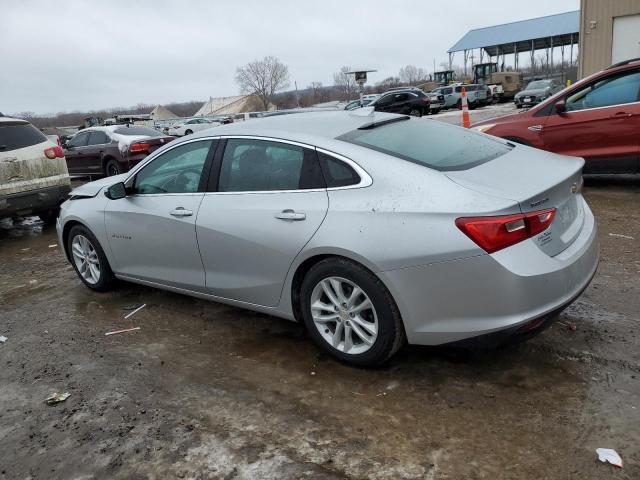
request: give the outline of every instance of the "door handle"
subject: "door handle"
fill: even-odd
[[[632,114],[627,112],[621,111],[617,112],[612,116],[615,117],[619,118],[622,117],[631,117],[632,115]]]
[[[281,212],[275,214],[274,217],[281,220],[290,221],[301,221],[306,219],[306,213],[297,213],[291,209],[286,209]]]
[[[183,208],[185,207],[176,207],[175,209],[169,212],[171,216],[180,217],[184,217],[193,215],[193,211],[185,209]]]

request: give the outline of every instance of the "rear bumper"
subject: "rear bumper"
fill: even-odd
[[[70,185],[58,185],[29,191],[12,194],[0,198],[0,217],[14,216],[18,216],[41,213],[57,208],[68,196],[70,189]]]
[[[485,254],[463,259],[388,271],[378,273],[394,296],[400,309],[409,343],[427,345],[447,344],[499,332],[509,336],[523,326],[537,319],[543,319],[541,326],[575,300],[590,283],[598,264],[597,230],[593,215],[585,202],[585,220],[580,234],[568,248],[554,257],[547,256],[531,239],[490,255]]]

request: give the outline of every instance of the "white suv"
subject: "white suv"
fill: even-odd
[[[27,121],[0,116],[0,217],[19,216],[33,214],[38,215],[45,221],[53,221],[57,216],[59,205],[66,199],[70,190],[70,182],[66,162],[62,148],[50,140],[41,132]]]

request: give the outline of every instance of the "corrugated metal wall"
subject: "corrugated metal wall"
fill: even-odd
[[[613,18],[616,17],[640,13],[640,0],[581,0],[579,55],[579,77],[582,78],[611,65],[611,56],[613,32]]]

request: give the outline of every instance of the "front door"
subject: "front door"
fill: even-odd
[[[552,113],[542,125],[544,148],[557,153],[582,157],[586,160],[584,173],[634,173],[638,171],[640,143],[640,71],[636,69],[601,78],[571,93],[565,98],[566,112],[562,114]]]
[[[211,192],[205,194],[197,219],[197,236],[206,273],[206,283],[209,293],[221,297],[264,306],[274,306],[278,304],[285,279],[292,262],[322,223],[328,207],[328,198],[315,151],[301,146],[278,141],[232,138],[226,141],[223,155],[216,160],[214,169],[216,173]]]
[[[212,139],[203,139],[180,144],[160,154],[141,169],[126,183],[131,194],[122,199],[109,201],[105,211],[105,223],[109,244],[115,258],[114,272],[120,275],[191,290],[203,290],[205,283],[204,271],[199,252],[195,228],[195,224],[202,199],[209,167],[217,141]]]
[[[85,150],[90,133],[81,131],[68,141],[64,151],[68,169],[68,172],[72,175],[86,174],[87,172],[84,166]]]

